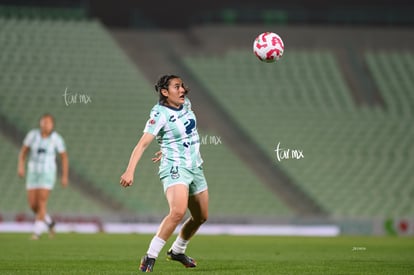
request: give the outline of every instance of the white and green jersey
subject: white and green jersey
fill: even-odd
[[[30,154],[28,162],[28,172],[45,173],[56,173],[56,153],[61,153],[65,152],[65,144],[63,139],[58,133],[52,132],[47,138],[43,138],[39,129],[34,129],[29,132],[26,136],[23,142],[24,145],[30,148]]]
[[[201,157],[199,149],[200,145],[200,141],[196,125],[196,118],[194,113],[191,109],[191,105],[190,101],[187,97],[184,104],[178,109],[158,104],[153,107],[150,114],[150,118],[147,122],[144,132],[154,135],[161,147],[162,157],[160,164],[160,171],[166,168],[175,167],[183,167],[189,169],[193,169],[199,167],[203,161]]]

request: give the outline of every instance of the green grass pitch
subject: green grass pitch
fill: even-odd
[[[194,236],[187,250],[187,254],[195,258],[199,265],[193,269],[186,269],[177,262],[168,262],[164,256],[174,237],[170,239],[156,263],[153,274],[319,274],[414,274],[414,238],[410,237],[295,237],[247,236]],[[40,241],[29,241],[29,234],[0,234],[0,274],[138,274],[138,260],[145,252],[152,236],[133,234],[119,235],[118,234],[58,234],[53,240],[45,236]]]

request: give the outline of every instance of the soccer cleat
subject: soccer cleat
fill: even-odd
[[[181,263],[187,268],[192,268],[196,267],[196,261],[190,257],[189,257],[184,254],[174,254],[171,248],[167,253],[167,260],[172,260],[177,261]]]
[[[39,235],[35,234],[32,234],[30,238],[30,240],[39,240],[40,239]]]
[[[140,264],[140,270],[143,272],[152,272],[155,264],[156,259],[148,257],[148,255],[144,255],[146,256],[142,257]]]

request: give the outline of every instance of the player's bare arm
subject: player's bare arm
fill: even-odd
[[[127,167],[126,170],[121,177],[120,181],[120,185],[124,187],[132,186],[133,182],[134,176],[136,166],[141,158],[143,153],[153,140],[154,140],[155,136],[151,134],[147,133],[144,133],[138,142],[134,149],[132,153]]]
[[[23,145],[20,151],[18,159],[18,176],[20,177],[24,177],[25,175],[25,163],[27,155],[30,150],[29,146]]]
[[[64,152],[60,154],[62,166],[62,170],[61,183],[63,187],[66,187],[68,183],[69,164],[69,162],[67,152]]]

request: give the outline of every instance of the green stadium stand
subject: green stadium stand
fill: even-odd
[[[414,95],[413,91],[414,83],[414,53],[406,51],[377,51],[368,51],[365,55],[366,62],[370,71],[378,85],[382,96],[386,99],[388,112],[393,115],[413,116],[414,112]]]
[[[2,85],[7,90],[2,94],[1,111],[23,133],[36,126],[39,116],[45,112],[51,112],[56,118],[58,131],[63,135],[67,144],[71,165],[80,175],[123,203],[128,208],[140,207],[152,214],[149,207],[143,207],[142,199],[133,196],[131,190],[122,190],[117,183],[139,134],[148,114],[141,116],[143,108],[149,113],[149,107],[154,101],[148,86],[101,25],[96,21],[14,20],[4,20],[4,29],[1,40],[6,42],[6,51],[12,54],[2,60],[2,67],[10,68],[2,78]],[[158,185],[151,184],[139,193],[150,201],[160,202],[162,197],[146,196],[148,192],[154,191]],[[143,176],[155,174],[155,168],[143,164]],[[160,207],[155,205],[155,213]],[[141,96],[146,91],[148,96]],[[85,102],[88,97],[91,101]]]
[[[66,8],[40,7],[26,6],[0,5],[0,16],[6,18],[29,19],[53,19],[76,20],[81,20],[86,19],[86,9],[80,7]]]
[[[370,67],[385,99],[387,111],[377,107],[356,107],[335,58],[335,54],[327,50],[299,50],[292,49],[277,64],[264,64],[251,57],[251,51],[232,50],[220,55],[189,55],[183,59],[185,64],[220,104],[256,142],[257,146],[267,153],[269,160],[279,166],[307,193],[334,217],[366,217],[413,216],[414,210],[411,202],[414,194],[413,149],[414,131],[411,126],[412,110],[413,73],[412,54],[403,53],[399,55],[382,53],[377,56],[367,55]],[[305,157],[299,160],[290,160],[277,161],[275,151],[278,141],[284,149],[302,149]],[[400,114],[397,118],[393,114]]]
[[[147,150],[136,171],[135,186],[123,190],[119,185],[119,178],[126,166],[131,152],[140,137],[150,111],[157,99],[151,85],[125,55],[100,23],[94,20],[77,21],[0,18],[0,41],[4,53],[0,58],[0,66],[7,69],[0,76],[0,113],[13,123],[18,131],[24,133],[37,126],[39,116],[43,113],[50,112],[56,117],[56,129],[66,140],[71,167],[86,181],[120,203],[131,217],[158,217],[165,214],[168,209],[157,174],[158,167],[150,161],[152,154],[159,150],[155,141]],[[225,219],[234,216],[244,218],[248,217],[269,218],[288,216],[293,213],[279,199],[262,185],[260,181],[246,165],[236,158],[224,144],[212,145],[206,144],[201,147],[205,162],[206,177],[209,183],[211,215]],[[77,195],[80,200],[83,196],[81,190]],[[56,204],[60,196],[56,194]]]
[[[253,217],[260,220],[272,219],[276,217],[287,217],[293,214],[273,193],[261,184],[257,176],[248,171],[249,168],[238,159],[233,154],[224,144],[220,143],[216,144],[210,141],[211,137],[218,137],[218,135],[213,133],[204,133],[200,132],[200,138],[207,137],[206,142],[201,144],[201,153],[205,161],[204,166],[205,173],[209,186],[210,201],[209,209],[212,217],[225,219],[231,216],[239,218]]]
[[[354,103],[334,51],[327,49],[291,49],[277,64],[264,64],[253,58],[250,50],[231,49],[223,53],[188,55],[183,58],[184,63],[219,103],[256,142],[258,148],[266,153],[270,161],[284,170],[295,183],[334,217],[367,217],[412,216],[414,212],[413,199],[414,129],[411,125],[414,109],[414,53],[407,50],[365,50],[365,63],[384,101],[384,106],[358,106]],[[12,123],[21,134],[37,126],[39,116],[46,111],[56,116],[57,129],[63,136],[67,144],[72,169],[86,181],[121,204],[129,215],[143,217],[158,217],[166,212],[167,206],[157,174],[157,166],[150,162],[151,155],[158,150],[157,144],[151,144],[137,170],[135,187],[123,189],[118,186],[119,177],[125,168],[129,156],[141,133],[151,107],[156,101],[152,86],[125,55],[99,21],[82,18],[82,12],[48,17],[29,9],[13,16],[13,9],[0,8],[0,44],[2,48],[0,83],[0,115]],[[250,218],[265,218],[292,217],[293,213],[261,183],[259,178],[223,144],[202,144],[201,149],[205,163],[204,167],[209,184],[211,216],[225,220],[229,217]],[[0,177],[0,185],[5,191],[1,196],[0,208],[3,212],[16,213],[28,210],[23,186],[15,184],[9,189],[10,181],[24,183],[16,177],[17,148],[0,134],[0,159],[5,171]],[[65,191],[57,185],[50,202],[50,208],[57,213],[76,214],[84,213],[101,215],[112,212],[93,199],[94,194],[87,194],[75,182]],[[304,159],[278,161],[275,150],[278,142],[285,149],[298,149],[304,152]],[[201,136],[218,136],[213,132],[204,132],[200,129]]]

